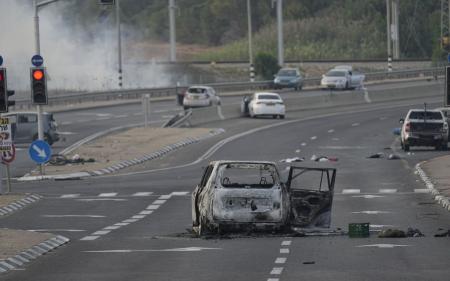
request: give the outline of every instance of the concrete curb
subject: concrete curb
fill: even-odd
[[[421,164],[425,163],[427,161],[419,163],[415,166],[417,173],[425,184],[427,188],[432,192],[430,193],[434,196],[434,200],[440,205],[447,210],[450,211],[450,201],[448,197],[441,195],[441,194],[438,189],[436,189],[431,179],[426,174],[421,167]]]
[[[55,175],[33,176],[24,176],[18,179],[18,181],[30,181],[50,179],[57,180],[62,180],[79,179],[85,177],[95,176],[99,176],[113,173],[119,170],[151,160],[159,158],[171,152],[191,144],[197,143],[208,138],[216,136],[225,132],[225,129],[214,129],[207,134],[199,137],[192,137],[184,139],[176,143],[168,145],[155,152],[145,154],[140,157],[135,158],[130,160],[125,160],[108,167],[98,170],[91,171],[87,172],[81,172],[66,174]]]
[[[24,208],[28,205],[34,203],[38,201],[42,198],[40,195],[29,195],[29,196],[11,203],[6,206],[0,208],[0,217],[3,216],[9,215]]]
[[[4,260],[0,260],[0,273],[2,273],[22,267],[27,263],[30,262],[38,257],[47,253],[69,242],[71,240],[63,236],[58,235],[41,243],[30,248],[12,257],[8,258]]]

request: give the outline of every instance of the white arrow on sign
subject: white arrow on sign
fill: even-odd
[[[412,245],[405,245],[389,244],[373,244],[369,245],[365,245],[355,246],[360,248],[365,247],[371,247],[386,248],[403,247],[407,247]]]
[[[109,250],[89,251],[84,251],[82,252],[91,253],[122,253],[143,252],[197,252],[205,250],[220,250],[223,248],[216,248],[196,247],[185,247],[187,248],[182,248],[162,249],[151,249],[137,250],[127,249]]]
[[[44,149],[40,149],[37,145],[33,145],[33,149],[38,153],[38,156],[45,159],[47,157],[46,153]]]

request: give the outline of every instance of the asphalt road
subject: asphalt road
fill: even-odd
[[[413,150],[408,155],[402,152],[392,130],[410,107],[422,106],[423,100],[417,100],[299,112],[290,112],[284,121],[268,119],[235,119],[223,122],[215,122],[210,126],[226,128],[227,133],[168,155],[163,159],[149,163],[142,167],[125,170],[124,175],[90,178],[79,181],[52,181],[17,184],[17,191],[39,193],[45,197],[42,201],[0,221],[2,227],[46,231],[63,235],[73,240],[68,245],[35,261],[22,270],[0,275],[0,280],[236,280],[447,280],[450,273],[450,239],[432,236],[440,228],[449,229],[450,214],[435,204],[430,195],[423,192],[424,186],[414,172],[414,164],[447,153],[428,149]],[[190,193],[198,182],[204,166],[211,160],[221,159],[277,161],[298,156],[306,159],[301,165],[317,164],[309,160],[312,155],[334,156],[340,159],[335,163],[320,163],[338,168],[331,229],[346,229],[349,222],[371,222],[373,233],[384,227],[403,228],[412,227],[420,229],[426,236],[415,238],[377,238],[375,233],[369,238],[352,239],[342,236],[284,237],[267,235],[259,237],[237,237],[225,239],[200,239],[191,237],[187,231],[191,224]],[[136,117],[99,120],[84,124],[67,124],[68,130],[93,129],[140,120]],[[218,139],[225,139],[241,132],[249,133],[226,143],[207,158],[196,163]],[[396,160],[366,158],[378,152],[398,154],[402,159]],[[123,114],[125,107],[131,115],[137,107],[129,106],[104,109],[113,114]],[[78,112],[57,115],[59,122],[71,122]],[[270,124],[274,127],[252,133],[250,129]],[[238,102],[240,98],[230,98],[227,102]],[[280,170],[285,171],[285,166],[280,163]],[[296,93],[289,93],[294,100]],[[419,87],[413,84],[410,89]]]

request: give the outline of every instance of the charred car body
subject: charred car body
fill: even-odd
[[[292,227],[304,228],[309,227],[330,227],[331,211],[336,172],[335,168],[312,168],[291,166],[286,184],[282,182],[275,163],[262,161],[213,161],[206,167],[200,183],[195,189],[192,195],[192,207],[193,229],[197,234],[202,235],[209,233],[222,233],[226,231],[253,230],[287,230]]]

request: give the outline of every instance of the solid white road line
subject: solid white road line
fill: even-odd
[[[222,250],[222,248],[217,248],[197,247],[187,247],[185,248],[181,248],[161,249],[147,249],[137,250],[127,249],[107,250],[100,250],[86,251],[82,251],[85,253],[123,253],[144,252],[199,252],[205,250]]]
[[[363,198],[368,199],[379,198],[384,197],[386,196],[378,195],[372,195],[369,194],[365,195],[361,195],[353,196],[351,197],[358,198]]]
[[[412,245],[406,245],[390,244],[371,244],[369,245],[363,245],[355,246],[360,248],[365,247],[371,247],[384,248],[388,248],[403,247],[407,247]]]

